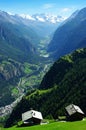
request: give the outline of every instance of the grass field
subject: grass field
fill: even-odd
[[[40,125],[27,127],[18,127],[20,128],[15,127],[7,128],[9,129],[4,128],[0,128],[0,130],[86,130],[86,120],[82,120],[84,121],[72,122],[55,122],[53,123]]]

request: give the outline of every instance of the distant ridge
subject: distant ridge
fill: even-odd
[[[62,23],[63,24],[59,26],[54,34],[53,38],[50,43],[48,47],[48,53],[49,51],[51,55],[54,59],[58,59],[59,57],[69,53],[77,49],[82,47],[86,47],[86,42],[83,43],[83,40],[86,39],[86,8],[84,8],[80,10],[73,13],[67,20]]]

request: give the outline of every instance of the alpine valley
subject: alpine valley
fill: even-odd
[[[21,114],[31,108],[33,108],[42,112],[44,118],[56,119],[60,116],[65,115],[64,107],[69,104],[73,103],[81,106],[82,110],[86,113],[86,47],[86,8],[82,8],[84,9],[78,10],[71,15],[68,19],[64,20],[64,18],[60,16],[54,16],[43,14],[36,14],[31,16],[22,14],[23,15],[14,15],[6,13],[7,12],[0,11],[0,93],[0,105],[3,110],[3,106],[10,104],[18,98],[23,95],[23,97],[13,110],[6,122],[5,127],[9,127],[17,123],[16,122],[21,120]]]
[[[29,89],[33,89],[35,87],[33,86],[38,86],[40,82],[48,67],[49,65],[50,67],[50,62],[48,58],[45,58],[49,56],[48,55],[46,51],[46,47],[48,44],[55,30],[64,19],[60,16],[56,17],[48,15],[42,14],[36,14],[32,16],[28,15],[13,15],[3,11],[0,11],[0,107],[2,107],[1,111],[5,105],[8,105],[14,101],[23,94]]]

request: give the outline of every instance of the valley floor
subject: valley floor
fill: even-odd
[[[2,128],[0,130],[29,130],[27,129],[32,130],[86,130],[86,118],[85,120],[76,122],[56,122],[48,124],[40,125],[35,126],[25,127],[18,128],[14,127],[6,129]]]

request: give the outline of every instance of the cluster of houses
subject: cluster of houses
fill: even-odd
[[[43,119],[42,113],[34,110],[29,110],[31,111],[28,111],[22,114],[22,118],[23,124],[24,124],[27,125],[25,124],[30,125],[34,125],[41,124],[41,123]],[[79,108],[80,107],[73,104],[71,104],[65,108],[66,112],[66,117],[67,121],[75,121],[82,120],[83,119],[85,115],[83,111]]]

